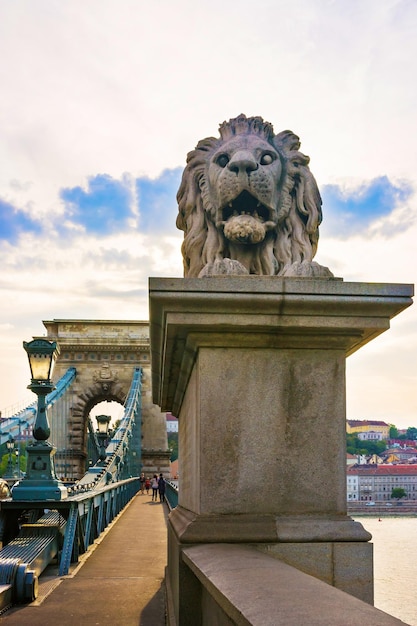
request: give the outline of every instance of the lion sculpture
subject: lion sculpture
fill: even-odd
[[[177,227],[185,232],[182,248],[185,277],[200,277],[224,274],[242,274],[323,277],[333,276],[329,269],[320,265],[312,260],[316,252],[319,234],[318,227],[322,220],[321,199],[316,182],[308,167],[309,157],[299,152],[300,140],[292,131],[283,131],[276,135],[271,124],[260,117],[247,117],[243,114],[220,125],[220,138],[209,137],[200,141],[195,149],[189,153],[177,197],[179,208]]]

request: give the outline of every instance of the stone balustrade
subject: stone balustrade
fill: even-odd
[[[187,614],[191,617],[187,624],[195,626],[233,626],[300,626],[304,624],[311,626],[356,626],[361,623],[370,626],[398,626],[404,623],[349,594],[327,584],[283,562],[262,553],[252,546],[225,544],[205,544],[186,548],[183,551],[183,562],[194,574],[194,588],[188,590],[189,604]],[[170,620],[169,626],[174,626],[175,622]],[[186,626],[186,621],[182,621],[182,626]]]

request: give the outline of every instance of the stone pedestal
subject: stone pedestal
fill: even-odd
[[[13,501],[35,501],[46,500],[57,501],[65,499],[69,496],[67,489],[61,481],[56,477],[54,462],[54,457],[56,450],[48,441],[37,441],[27,447],[27,469],[26,476],[13,487],[12,494]]]
[[[154,402],[179,417],[180,503],[170,516],[170,575],[178,617],[181,613],[181,545],[193,543],[226,542],[253,543],[294,565],[327,581],[372,602],[372,553],[369,534],[346,514],[345,387],[345,358],[388,328],[390,319],[412,303],[412,285],[345,283],[339,279],[288,279],[276,277],[222,277],[203,279],[150,279],[151,349]],[[349,541],[349,552],[339,546]]]

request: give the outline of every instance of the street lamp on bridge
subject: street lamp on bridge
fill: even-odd
[[[15,440],[14,439],[10,434],[6,442],[6,446],[8,453],[8,461],[6,474],[3,478],[9,479],[13,479],[14,475],[13,468],[13,452],[15,444]]]
[[[16,437],[15,441],[17,441],[17,449],[15,450],[17,470],[17,477],[20,481],[21,475],[20,459],[21,455],[21,447],[22,439],[26,439],[26,443],[28,437],[24,435],[22,437],[22,426],[25,429],[31,426],[27,420],[23,420],[19,417],[8,417],[7,420],[14,420],[17,424],[18,430],[18,434]],[[6,444],[7,447],[7,441]]]
[[[18,448],[15,453],[16,454],[17,464],[18,479],[21,479],[20,457],[21,453],[22,431],[22,427],[23,425],[26,429],[29,425],[29,424],[26,420],[22,420],[19,418],[17,418],[18,426]]]
[[[53,459],[56,450],[47,440],[50,435],[50,429],[47,412],[46,396],[55,388],[51,379],[54,362],[58,353],[57,344],[43,339],[37,339],[30,342],[23,342],[23,346],[28,356],[31,373],[31,384],[27,387],[38,396],[37,411],[33,432],[35,442],[27,447],[27,470],[25,478],[14,486],[12,493],[13,500],[60,500],[66,498],[68,494],[66,487],[56,477]]]
[[[107,415],[97,415],[96,417],[98,429],[97,430],[97,436],[99,443],[100,448],[99,453],[100,462],[104,462],[106,458],[106,451],[105,449],[107,441],[111,431],[109,429],[109,424],[111,420],[111,416]]]

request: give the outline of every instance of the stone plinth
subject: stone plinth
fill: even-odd
[[[327,543],[327,555],[332,543],[351,542],[352,561],[342,556],[347,578],[354,575],[355,544],[369,541],[370,535],[346,514],[345,441],[345,363],[346,357],[389,328],[390,319],[412,303],[412,285],[347,283],[337,279],[289,279],[277,277],[224,277],[204,279],[150,279],[151,344],[153,401],[179,418],[180,491],[179,505],[170,516],[170,538],[179,544],[169,552],[179,557],[180,546],[187,543],[232,542],[272,544]],[[367,571],[360,576],[370,582],[363,596],[369,601],[372,596],[372,568],[371,545],[368,549]],[[291,563],[291,551],[285,550],[285,560]],[[334,580],[334,572],[326,571],[325,578]],[[298,567],[300,550],[294,552]],[[363,543],[359,551],[363,561]]]

